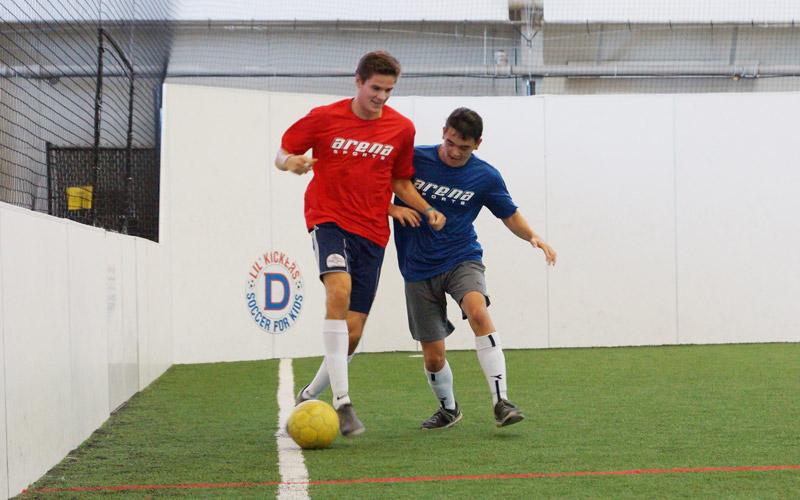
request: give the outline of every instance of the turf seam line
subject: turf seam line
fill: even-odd
[[[23,490],[23,493],[32,492],[52,493],[90,491],[110,491],[156,489],[229,488],[275,486],[301,486],[307,489],[308,485],[325,485],[371,483],[393,483],[406,482],[505,479],[554,478],[573,477],[600,476],[665,474],[731,472],[770,471],[800,470],[800,465],[778,465],[772,466],[712,467],[660,469],[621,470],[615,471],[585,471],[554,473],[539,473],[439,476],[343,479],[339,480],[264,482],[190,484],[101,486],[63,488],[50,488]]]

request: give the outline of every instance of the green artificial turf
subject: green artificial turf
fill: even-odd
[[[420,358],[411,353],[358,354],[350,364],[350,395],[368,432],[354,439],[338,438],[329,449],[303,452],[310,478],[309,494],[312,499],[420,498],[455,499],[505,498],[626,499],[642,498],[731,499],[787,499],[800,497],[800,470],[719,470],[622,474],[616,472],[685,469],[717,469],[800,465],[800,344],[748,344],[733,345],[576,349],[507,350],[509,397],[527,414],[524,422],[504,428],[495,428],[488,386],[472,350],[447,353],[455,377],[455,393],[464,416],[454,428],[437,431],[420,431],[417,426],[435,411],[437,403],[426,383]],[[17,499],[110,498],[133,499],[192,498],[236,499],[275,498],[280,478],[277,467],[277,360],[176,366],[132,400],[86,442]],[[111,491],[47,492],[35,490],[99,486],[218,484],[257,483],[253,486],[143,489]],[[308,382],[317,370],[320,358],[294,359],[295,390]]]

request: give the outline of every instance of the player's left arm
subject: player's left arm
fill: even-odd
[[[408,207],[401,206],[394,204],[390,204],[388,208],[388,215],[399,222],[404,228],[408,225],[412,227],[420,227],[421,217],[418,211]]]
[[[426,201],[422,197],[409,179],[393,179],[392,184],[393,190],[396,196],[412,208],[425,215],[432,228],[437,231],[441,230],[446,221],[445,215],[434,208]]]
[[[539,248],[544,252],[548,265],[555,265],[556,261],[556,252],[539,236],[535,233],[518,209],[513,215],[507,218],[501,219],[508,229],[518,237],[530,243],[533,248]]]

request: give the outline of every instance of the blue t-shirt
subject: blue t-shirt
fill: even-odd
[[[451,168],[439,159],[437,146],[416,146],[414,150],[413,163],[415,171],[412,182],[424,199],[447,217],[446,224],[440,232],[434,231],[424,217],[420,227],[403,226],[394,220],[394,235],[400,269],[405,281],[419,281],[442,274],[464,261],[473,260],[481,261],[482,251],[473,224],[482,207],[487,207],[497,218],[504,219],[510,217],[517,211],[500,173],[493,167],[473,154],[464,166]],[[407,206],[396,196],[395,203],[401,206]]]

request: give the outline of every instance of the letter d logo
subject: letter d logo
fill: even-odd
[[[264,273],[266,291],[265,296],[265,310],[280,310],[285,308],[288,304],[290,297],[290,289],[288,280],[285,275],[274,273]],[[273,283],[282,285],[283,294],[275,294],[275,296],[281,297],[279,302],[274,300],[273,289]]]
[[[248,268],[244,298],[248,317],[257,328],[264,332],[272,334],[283,334],[297,322],[304,303],[304,287],[300,267],[287,255],[276,250],[271,250],[259,254]]]

